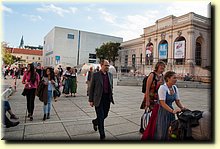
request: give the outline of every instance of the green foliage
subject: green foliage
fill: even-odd
[[[110,42],[106,43],[103,43],[100,48],[96,48],[96,55],[100,60],[102,59],[106,59],[110,62],[113,62],[113,65],[115,65],[115,61],[119,58],[117,58],[118,56],[118,52],[120,48],[120,43],[117,43]]]
[[[3,42],[1,46],[3,47],[1,47],[2,51],[1,49],[2,54],[1,52],[2,55],[2,59],[4,63],[5,64],[10,65],[14,63],[16,58],[15,56],[11,55],[11,53],[7,52],[5,46],[5,45]]]

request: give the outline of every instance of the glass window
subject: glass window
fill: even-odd
[[[96,54],[93,54],[89,53],[89,59],[96,59]]]
[[[96,60],[89,60],[89,63],[96,63]]]
[[[125,66],[129,65],[128,64],[128,55],[125,55]]]
[[[142,54],[141,52],[140,59],[140,64],[142,64]]]
[[[40,60],[40,57],[38,57],[38,60]]]
[[[135,67],[136,55],[137,54],[133,54],[132,57],[132,66]]]
[[[74,35],[72,34],[68,34],[67,37],[69,39],[74,39]]]

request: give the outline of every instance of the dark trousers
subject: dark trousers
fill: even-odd
[[[97,118],[92,122],[96,125],[98,125],[98,127],[100,135],[101,136],[105,135],[104,128],[104,120],[108,115],[108,114],[110,107],[110,103],[109,94],[104,94],[103,93],[102,98],[98,107],[95,107],[96,114]]]
[[[32,117],[34,109],[35,94],[36,89],[34,88],[30,89],[28,89],[26,97],[27,101],[27,108],[28,112]]]

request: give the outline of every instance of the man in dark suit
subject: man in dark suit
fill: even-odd
[[[95,109],[97,118],[93,120],[92,121],[94,130],[97,131],[97,126],[98,126],[100,137],[101,140],[105,139],[104,123],[104,119],[108,116],[108,114],[110,107],[110,105],[111,101],[114,105],[113,96],[113,77],[111,73],[109,71],[108,73],[109,67],[109,62],[106,60],[101,60],[100,66],[101,64],[101,70],[97,72],[94,73],[91,80],[89,95],[89,102],[91,107],[95,106]]]

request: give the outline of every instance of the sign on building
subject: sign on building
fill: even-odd
[[[167,59],[168,43],[167,45],[167,43],[165,44],[159,44],[159,59]]]
[[[55,61],[56,65],[60,64],[60,56],[55,56]]]
[[[185,58],[185,41],[184,40],[182,41],[178,41],[174,43],[174,59],[180,59]]]

